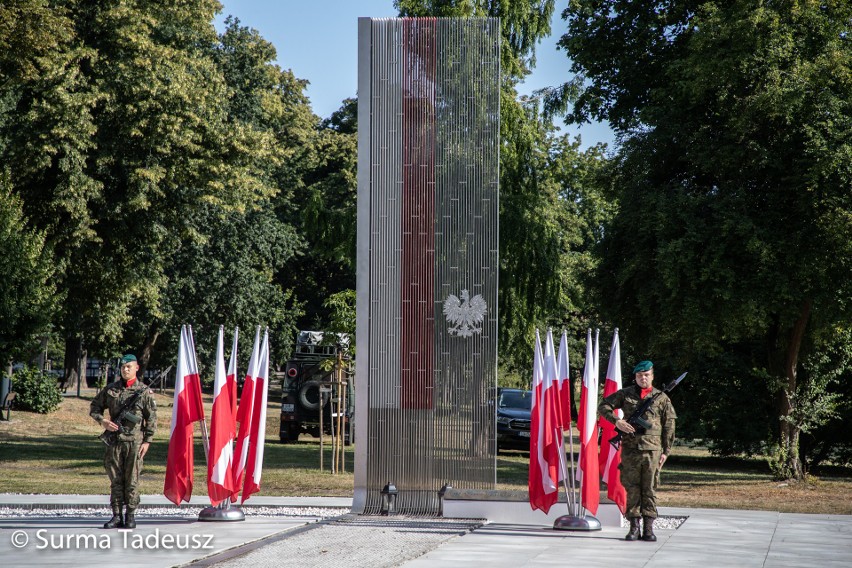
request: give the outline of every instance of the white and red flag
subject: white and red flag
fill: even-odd
[[[583,507],[594,515],[597,511],[599,503],[600,482],[598,456],[597,423],[597,397],[598,393],[597,346],[593,349],[591,335],[591,328],[587,333],[586,363],[584,372],[578,424],[581,446],[577,478],[581,483],[581,503]]]
[[[563,430],[570,432],[571,426],[571,392],[572,386],[569,374],[569,360],[567,342],[567,333],[564,329],[561,337],[557,361],[557,374],[560,414],[560,424]]]
[[[539,333],[537,330],[534,350],[532,392],[530,456],[528,485],[530,503],[532,510],[539,509],[546,513],[558,499],[557,468],[556,455],[549,457],[548,452],[552,451],[554,418],[552,409],[548,410],[546,393],[548,385],[545,385],[546,376]]]
[[[249,441],[251,431],[255,393],[255,381],[257,376],[260,353],[260,325],[256,330],[256,335],[243,386],[238,408],[236,412],[236,420],[240,425],[236,443],[233,474],[235,486],[235,490],[232,496],[232,502],[236,502],[239,489],[243,483],[243,477],[248,459]]]
[[[601,449],[599,459],[599,465],[602,477],[607,486],[607,497],[616,503],[622,514],[626,514],[626,491],[621,482],[619,466],[621,462],[621,448],[615,449],[609,442],[616,434],[615,425],[601,416],[598,422],[601,430]],[[615,329],[606,377],[603,396],[606,397],[616,392],[622,388],[619,331]],[[618,409],[614,412],[618,418],[623,418],[623,410]]]
[[[258,365],[258,371],[255,378],[253,411],[247,463],[246,462],[245,479],[241,497],[242,504],[253,494],[260,490],[266,430],[269,366],[270,355],[268,327],[264,334]]]
[[[235,490],[233,475],[233,441],[235,437],[235,418],[232,408],[235,403],[232,399],[232,393],[228,383],[224,360],[224,330],[220,325],[217,347],[213,400],[210,434],[210,454],[208,462],[208,475],[207,480],[208,492],[211,502],[214,506],[231,497]],[[233,351],[231,363],[235,364]]]
[[[237,383],[236,379],[237,373],[237,353],[239,328],[235,326],[232,348],[226,378],[226,388],[229,394],[228,398],[230,402],[230,411],[235,421],[237,413]]]
[[[205,419],[201,396],[201,389],[191,332],[186,326],[182,326],[179,347],[168,453],[164,486],[164,496],[177,505],[184,501],[189,502],[192,494],[193,482],[193,464],[194,460],[193,441],[194,422]]]
[[[548,329],[545,345],[544,356],[544,373],[543,388],[544,398],[543,409],[545,414],[543,421],[545,432],[545,438],[544,456],[548,463],[551,472],[555,472],[557,482],[565,479],[567,470],[564,463],[563,437],[561,426],[561,411],[559,393],[557,359],[553,339],[552,330]]]

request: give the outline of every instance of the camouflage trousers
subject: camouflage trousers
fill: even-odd
[[[141,443],[135,441],[121,441],[106,448],[104,463],[106,471],[110,481],[110,504],[113,508],[125,505],[130,509],[136,509],[140,501],[139,480],[143,460],[138,455]]]
[[[661,454],[661,450],[641,450],[622,447],[621,466],[621,481],[626,491],[626,518],[650,517],[657,518],[656,497],[657,476],[659,471],[659,461]]]

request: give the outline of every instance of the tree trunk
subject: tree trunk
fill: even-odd
[[[781,466],[783,476],[789,479],[801,480],[805,477],[799,453],[800,428],[791,417],[795,409],[791,397],[797,392],[797,371],[800,350],[811,312],[812,304],[811,300],[805,300],[801,307],[799,317],[788,333],[787,341],[778,341],[773,347],[775,352],[771,358],[771,370],[775,375],[783,378],[782,387],[779,391],[777,400],[780,431],[779,436]]]
[[[74,333],[65,337],[65,353],[63,366],[64,368],[64,379],[62,385],[63,390],[70,388],[76,388],[79,380],[79,361],[82,348],[82,340],[80,336]]]
[[[157,340],[160,334],[157,324],[155,322],[151,327],[146,335],[144,343],[140,350],[138,359],[140,367],[139,376],[143,377],[148,366]]]
[[[41,341],[41,348],[38,355],[36,360],[36,364],[39,370],[42,371],[48,370],[46,365],[47,361],[48,336],[42,336]]]

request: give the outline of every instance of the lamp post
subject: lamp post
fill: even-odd
[[[381,514],[386,515],[395,514],[395,501],[398,491],[394,484],[389,481],[383,488],[381,491],[382,497],[382,507]]]

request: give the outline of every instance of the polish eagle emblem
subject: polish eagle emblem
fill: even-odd
[[[487,305],[482,296],[478,294],[471,298],[468,290],[464,289],[461,293],[461,299],[454,294],[450,294],[444,302],[443,312],[449,324],[448,333],[461,337],[470,337],[474,334],[481,334],[484,318],[487,311]]]

